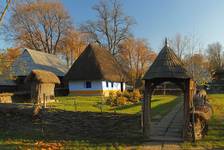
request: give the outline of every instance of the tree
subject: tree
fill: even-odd
[[[79,32],[73,29],[71,30],[69,30],[69,32],[70,34],[62,39],[62,43],[60,49],[62,50],[61,52],[65,57],[66,63],[67,61],[67,66],[71,66],[73,63],[80,55],[83,51],[87,44],[86,38],[86,34],[84,33]]]
[[[122,59],[124,64],[127,64],[128,70],[128,74],[131,80],[132,85],[135,87],[136,80],[141,79],[145,73],[149,66],[154,60],[156,56],[154,52],[150,51],[150,49],[145,41],[140,39],[136,39],[132,37],[130,37],[122,42],[119,46],[119,55]]]
[[[132,18],[124,14],[122,6],[117,0],[110,0],[112,1],[106,0],[101,0],[98,4],[93,7],[93,10],[96,11],[98,19],[95,21],[88,21],[84,24],[82,25],[80,29],[84,32],[90,33],[92,39],[97,42],[108,47],[108,49],[113,55],[117,54],[118,50],[118,45],[122,42],[120,41],[124,40],[128,38],[130,29],[133,24],[134,23]]]
[[[218,41],[217,43],[209,44],[207,50],[208,57],[209,63],[209,69],[211,72],[222,68],[223,67],[222,60],[223,60],[222,55],[222,46]]]
[[[208,62],[206,58],[206,57],[201,54],[194,54],[193,56],[191,55],[187,55],[184,60],[185,65],[187,70],[191,77],[195,80],[198,85],[203,85],[207,83],[211,80],[211,74],[209,73],[208,66]]]
[[[57,1],[33,0],[35,1],[29,1],[22,3],[18,3],[12,13],[9,26],[10,32],[15,40],[19,46],[26,47],[40,51],[43,51],[47,53],[56,54],[59,49],[59,45],[61,44],[62,38],[68,35],[68,29],[72,28],[70,18],[68,14],[61,3]]]
[[[5,3],[5,6],[2,5],[3,7],[0,7],[0,25],[3,20],[4,15],[5,16],[8,9],[12,1],[13,0],[4,0],[0,3],[4,4]],[[4,1],[5,1],[6,2],[4,2]],[[0,6],[1,6],[1,5],[0,5]]]
[[[2,76],[9,77],[13,74],[10,73],[10,69],[12,64],[17,57],[21,54],[21,50],[20,52],[19,48],[8,48],[7,50],[2,52],[1,54],[0,52],[0,75]]]
[[[187,36],[183,36],[180,34],[178,32],[172,40],[170,40],[170,46],[174,49],[176,54],[179,58],[183,59],[183,57],[187,50],[187,46],[189,41],[189,38]]]

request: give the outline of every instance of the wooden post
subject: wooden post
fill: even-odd
[[[44,108],[46,108],[46,99],[47,99],[45,94],[43,94],[44,104]]]
[[[145,88],[144,95],[143,110],[143,132],[144,138],[148,139],[150,138],[150,134],[151,118],[150,110],[151,108],[151,94],[150,85],[149,81],[145,81]]]

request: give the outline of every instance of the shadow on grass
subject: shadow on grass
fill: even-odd
[[[173,109],[177,104],[181,102],[181,100],[183,101],[182,97],[177,97],[175,100],[171,101],[170,101],[167,103],[161,104],[157,106],[152,109],[152,117],[153,115],[152,120],[153,121],[160,121],[157,119],[161,119],[163,117]],[[161,118],[155,119],[154,118],[154,117],[158,115],[162,117]]]
[[[35,141],[68,141],[76,143],[86,141],[86,143],[99,145],[103,144],[104,145],[117,143],[127,145],[139,145],[144,142],[142,134],[142,130],[140,124],[140,115],[121,114],[109,113],[85,112],[81,112],[67,111],[56,109],[53,109],[43,112],[42,119],[38,121],[32,122],[31,116],[23,115],[24,113],[16,113],[11,114],[8,111],[7,115],[0,110],[0,116],[1,120],[0,125],[0,141],[5,141],[9,140],[14,141],[31,141],[31,143],[35,143]],[[176,100],[168,103],[162,104],[154,108],[153,112],[154,114],[164,112],[162,113],[166,113],[162,110],[169,108],[175,104],[176,104]],[[129,106],[125,108],[129,108],[133,106]],[[140,103],[135,105],[141,105]],[[1,148],[1,142],[0,143]]]

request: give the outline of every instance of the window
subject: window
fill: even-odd
[[[109,87],[109,83],[110,82],[106,81],[106,87]]]
[[[114,87],[114,83],[112,81],[111,83],[111,87],[113,88]]]
[[[87,88],[91,88],[92,86],[91,87],[91,82],[90,81],[86,81],[85,87]]]

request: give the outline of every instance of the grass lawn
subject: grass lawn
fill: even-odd
[[[210,94],[209,97],[209,99],[212,105],[214,112],[213,116],[209,123],[209,127],[208,136],[207,136],[202,140],[195,143],[186,142],[182,144],[182,147],[188,149],[188,148],[197,147],[202,147],[208,149],[224,149],[224,94]]]
[[[55,149],[59,148],[70,149],[123,149],[130,146],[135,146],[141,149],[141,145],[144,141],[143,140],[140,122],[141,103],[132,104],[120,107],[112,107],[104,105],[102,107],[102,114],[98,104],[102,101],[100,97],[75,97],[77,106],[74,105],[74,97],[58,97],[58,102],[50,104],[54,108],[44,112],[42,120],[33,122],[30,116],[26,116],[22,114],[5,114],[0,113],[0,149],[33,149],[48,148]],[[210,123],[208,136],[204,139],[194,144],[187,142],[181,144],[182,147],[188,149],[194,147],[219,148],[224,148],[224,95],[210,95],[209,97],[214,109],[214,115]],[[176,105],[181,98],[174,96],[153,96],[152,103],[153,120],[158,120],[168,112]]]
[[[52,147],[54,149],[62,146],[66,149],[75,149],[78,147],[84,149],[121,149],[127,146],[139,145],[142,141],[142,134],[140,122],[141,103],[131,104],[119,107],[112,107],[105,105],[103,105],[102,113],[98,105],[102,101],[101,97],[75,97],[77,108],[74,104],[74,97],[66,96],[68,97],[58,97],[56,102],[49,105],[54,108],[47,111],[43,116],[42,121],[32,122],[30,117],[25,116],[21,114],[11,115],[0,114],[1,121],[0,126],[0,149],[19,149]],[[180,98],[173,96],[153,96],[152,100],[153,116],[156,116],[156,120],[160,118],[172,109],[172,107],[176,105]]]
[[[141,112],[142,103],[140,102],[133,104],[129,104],[122,106],[112,107],[105,104],[101,105],[99,104],[104,103],[105,103],[105,99],[103,99],[100,97],[79,97],[81,96],[75,97],[71,96],[67,96],[65,97],[59,97],[57,98],[57,102],[55,103],[50,104],[50,107],[52,107],[68,111],[76,111],[87,112],[85,111],[92,112],[101,112],[101,108],[102,108],[102,112],[107,112],[121,114],[140,114]],[[174,96],[170,95],[156,95],[152,97],[152,103],[151,103],[153,111],[152,110],[153,116],[154,116],[158,119],[159,119],[172,109],[177,103],[179,100],[180,102],[181,97]]]

